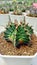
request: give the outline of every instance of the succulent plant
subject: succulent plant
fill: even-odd
[[[22,13],[21,8],[20,10],[21,5],[19,6],[18,2],[13,2],[12,4],[14,8],[13,14],[17,15],[21,15]]]
[[[33,31],[32,26],[28,26],[28,24],[24,27],[26,28],[28,33],[31,35],[32,35]]]
[[[18,15],[22,15],[22,12],[18,5],[16,6],[15,6],[13,14]]]
[[[11,25],[7,27],[5,33],[4,31],[4,36],[7,41],[12,41],[10,42],[14,43],[16,38],[16,33],[17,31],[15,26],[12,22]]]
[[[4,13],[8,13],[9,11],[7,7],[2,7],[1,9],[1,13],[4,14]]]
[[[32,6],[31,8],[30,6],[30,14],[29,15],[33,17],[37,17],[37,8],[36,8]]]
[[[20,23],[17,27],[17,29],[15,23],[11,23],[10,25],[6,27],[6,31],[4,33],[4,37],[7,41],[11,41],[14,46],[17,47],[21,44],[28,45],[29,45],[29,41],[31,40],[31,36],[33,33],[33,29],[32,28],[28,26],[28,23],[27,25],[22,23],[23,24]]]
[[[27,34],[25,29],[20,25],[19,25],[17,29],[16,40],[17,45],[16,46],[20,44],[18,43],[22,44],[26,44],[27,45],[30,40],[30,38],[28,34]]]

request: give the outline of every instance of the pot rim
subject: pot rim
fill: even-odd
[[[22,56],[10,55],[12,56],[8,55],[1,55],[0,53],[0,57],[7,58],[35,58],[37,55],[37,53],[33,54],[35,55],[29,56]]]
[[[9,15],[14,16],[24,16],[24,13],[23,13],[19,15],[18,14],[16,15],[12,13],[14,12],[9,12]]]

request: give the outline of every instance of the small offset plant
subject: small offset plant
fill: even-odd
[[[30,45],[30,43],[29,43],[31,39],[31,35],[33,34],[33,29],[29,26],[27,25],[29,24],[21,23],[18,25],[17,23],[17,25],[14,23],[12,23],[6,27],[6,31],[4,33],[4,37],[7,41],[11,41],[14,46],[17,47],[22,44],[26,45]]]
[[[32,6],[30,9],[30,12],[29,16],[33,17],[37,17],[37,8],[36,8]]]

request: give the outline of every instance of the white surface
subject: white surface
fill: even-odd
[[[8,24],[9,20],[9,15],[7,14],[0,14],[0,25],[6,26]]]
[[[24,15],[14,15],[10,13],[9,15],[10,15],[11,22],[13,22],[14,24],[15,20],[19,22],[18,23],[19,25],[20,21],[24,21]]]
[[[32,64],[33,65],[37,65],[37,56],[33,59]]]
[[[33,17],[25,16],[25,20],[27,24],[28,22],[29,26],[32,26],[34,30],[36,30],[37,32],[37,18],[35,17]]]
[[[33,60],[31,65],[37,65],[37,55]],[[2,58],[0,56],[0,65],[6,65],[6,64]],[[17,64],[19,65],[19,63]]]

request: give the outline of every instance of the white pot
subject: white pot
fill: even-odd
[[[28,24],[33,27],[33,29],[37,31],[37,17],[35,17],[25,16],[25,19],[26,23],[30,23]]]
[[[36,52],[35,55],[31,56],[15,56],[3,55],[0,54],[0,57],[3,59],[4,63],[3,65],[31,65],[32,63],[33,58],[34,59],[37,54]],[[4,31],[6,29],[4,27],[0,27],[0,33]]]
[[[23,12],[23,15],[26,16],[27,12]]]
[[[7,14],[0,14],[0,25],[6,26],[8,24],[9,20],[9,15]]]
[[[12,23],[13,21],[13,24],[15,20],[17,20],[19,24],[21,22],[19,21],[24,21],[24,15],[23,14],[21,15],[16,15],[12,14],[12,12],[9,13],[10,17]]]
[[[37,53],[33,56],[12,56],[4,55],[0,55],[1,59],[2,57],[5,64],[6,65],[31,65],[32,64],[32,60],[36,57]]]

